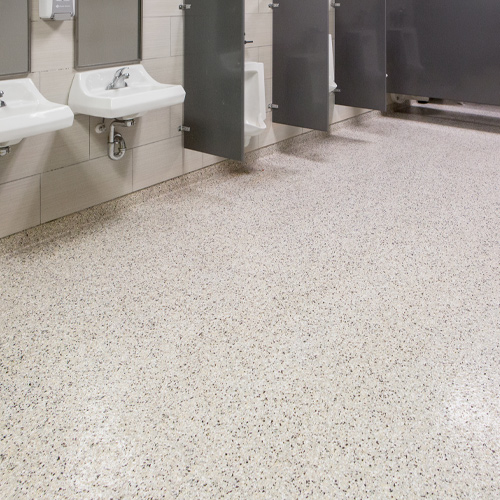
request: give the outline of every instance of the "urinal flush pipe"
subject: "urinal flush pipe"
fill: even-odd
[[[119,160],[123,158],[126,152],[126,145],[125,141],[123,137],[120,133],[115,132],[115,127],[119,126],[122,127],[130,127],[136,124],[132,118],[127,120],[115,120],[111,123],[109,127],[108,144],[108,155],[110,159],[115,160]]]

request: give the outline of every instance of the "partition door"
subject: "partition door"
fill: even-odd
[[[273,99],[273,122],[324,131],[328,130],[329,120],[328,52],[329,8],[326,0],[288,0],[278,3],[273,10]]]
[[[190,149],[242,161],[244,154],[243,138],[244,126],[244,0],[190,0],[185,3],[191,6],[185,10],[185,29],[184,86],[186,93],[184,108],[184,125],[190,129],[184,133],[184,147]]]
[[[335,10],[335,74],[340,93],[336,94],[336,103],[356,107],[386,111],[386,0],[339,0],[340,4]]]

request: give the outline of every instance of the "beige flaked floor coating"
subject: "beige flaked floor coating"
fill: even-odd
[[[216,168],[0,241],[0,499],[327,499],[500,498],[500,116],[430,105],[386,117],[374,114],[335,128],[332,134],[260,158],[246,168]]]

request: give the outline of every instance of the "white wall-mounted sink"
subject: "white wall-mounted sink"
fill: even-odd
[[[129,65],[125,71],[131,75],[126,79],[127,87],[107,90],[106,88],[119,68],[106,68],[77,73],[74,78],[70,93],[68,104],[74,112],[103,118],[122,119],[134,118],[154,109],[171,106],[184,102],[185,92],[181,85],[162,84],[153,79],[141,64]]]
[[[73,124],[74,114],[68,106],[50,102],[41,95],[31,79],[26,78],[0,81],[0,90],[5,93],[1,100],[5,102],[5,106],[0,107],[0,147],[5,147],[19,143],[24,138],[69,127]]]

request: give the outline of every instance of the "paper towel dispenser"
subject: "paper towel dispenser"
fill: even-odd
[[[40,18],[44,19],[60,21],[69,20],[75,15],[75,0],[39,0],[39,14]]]

